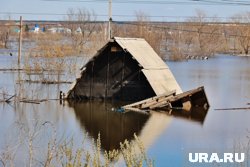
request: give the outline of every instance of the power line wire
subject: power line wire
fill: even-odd
[[[42,13],[26,12],[0,12],[0,15],[26,15],[35,16],[39,15],[52,16],[61,16],[78,15],[76,14],[57,13]],[[196,16],[176,16],[160,15],[150,15],[145,17],[152,18],[171,18],[184,19],[199,18]],[[122,14],[113,14],[114,17],[131,17],[136,18],[136,15]],[[211,17],[207,16],[202,18],[207,19],[215,19],[213,18],[220,19],[231,19],[231,17]],[[106,14],[95,14],[95,16],[105,17],[109,16]]]
[[[153,28],[165,30],[171,31],[169,30],[183,32],[195,33],[199,33],[207,35],[212,35],[221,36],[224,34],[222,33],[217,33],[215,32],[213,33],[205,31],[192,30],[188,29],[182,29],[184,28],[180,29],[180,28],[167,27],[152,25],[139,25],[138,23],[126,22],[128,23],[124,23],[124,24],[136,26],[141,26]],[[230,37],[237,37],[250,38],[250,36],[246,35],[230,34],[227,35]]]
[[[250,4],[250,2],[248,1],[233,1],[223,0],[219,1],[211,0],[193,0],[179,1],[155,0],[157,1],[147,0],[113,0],[112,4],[113,3],[120,3],[139,4],[163,4],[182,5],[221,5],[240,6],[249,6]],[[40,1],[55,2],[71,2],[88,3],[107,3],[107,1],[103,0],[42,0]]]

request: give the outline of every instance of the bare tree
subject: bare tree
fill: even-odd
[[[95,13],[83,8],[80,8],[76,9],[70,8],[67,13],[66,22],[67,20],[67,25],[66,25],[71,31],[70,36],[72,44],[74,48],[81,52],[84,48],[87,43],[90,39],[92,34],[94,33],[96,25],[95,20],[96,20],[96,16]]]
[[[197,43],[193,46],[197,46],[194,49],[198,57],[199,56],[210,56],[216,53],[219,49],[221,42],[221,28],[216,24],[218,21],[216,17],[212,18],[211,17],[211,20],[206,19],[208,18],[206,14],[202,11],[201,10],[197,10],[196,13],[196,17],[192,18],[189,20],[187,21],[193,24],[192,28],[191,33],[196,32],[196,41]]]
[[[8,44],[10,36],[11,30],[10,26],[11,28],[10,22],[5,22],[3,23],[2,23],[0,30],[0,47],[7,48],[8,48]]]
[[[195,40],[195,38],[194,33],[190,32],[186,32],[188,31],[184,32],[183,32],[182,36],[182,40],[185,46],[184,49],[185,49],[184,52],[188,58],[190,56],[194,53],[191,52],[193,51],[192,48],[194,44]],[[186,29],[192,31],[192,25],[190,28],[189,25],[187,25],[188,29]],[[187,24],[189,24],[188,22]]]
[[[121,24],[117,23],[113,25],[113,32],[114,36],[125,37],[140,38],[144,38],[160,56],[161,53],[161,48],[163,40],[163,36],[164,32],[162,29],[158,28],[155,27],[157,27],[154,23],[150,21],[150,16],[145,13],[146,12],[138,11],[140,12],[135,12],[135,21],[125,24]]]
[[[180,60],[184,58],[184,53],[183,32],[181,31],[182,27],[182,26],[178,24],[171,26],[168,31],[168,32],[170,39],[170,43],[168,43],[170,51],[171,52],[169,58],[173,60]]]
[[[8,44],[10,39],[11,34],[11,30],[14,24],[14,22],[12,20],[11,15],[7,15],[6,17],[5,15],[5,21],[1,22],[0,25],[0,49],[1,47],[4,48],[8,48]]]
[[[149,28],[150,17],[144,12],[140,11],[136,11],[135,13],[137,26],[136,35],[138,37],[145,37],[145,34],[149,34],[147,32]]]
[[[250,28],[249,24],[250,22],[250,12],[246,12],[246,13],[235,15],[232,19],[236,26],[234,26],[233,30],[235,34],[237,43],[239,46],[240,51],[247,55],[249,54],[250,46]]]
[[[241,47],[243,50],[244,54],[248,55],[249,54],[250,44],[250,27],[247,25],[243,25],[239,26],[239,30],[238,28],[239,34],[238,32],[239,36],[237,38]]]
[[[138,12],[135,12],[136,20],[136,28],[134,34],[135,37],[138,37],[146,39],[146,40],[154,49],[160,56],[161,54],[161,48],[163,40],[163,37],[164,31],[156,26],[150,19],[150,16],[144,12],[140,11],[136,11]]]

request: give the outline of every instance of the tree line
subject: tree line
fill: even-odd
[[[182,22],[154,22],[150,20],[150,16],[143,12],[135,12],[135,21],[125,22],[112,22],[112,36],[126,37],[141,38],[145,38],[155,50],[156,52],[164,58],[175,60],[179,60],[193,58],[209,57],[219,53],[232,54],[242,54],[249,55],[250,45],[250,12],[246,12],[233,16],[226,22],[222,22],[218,17],[208,17],[206,13],[200,10],[196,10],[196,15]],[[26,38],[34,38],[40,40],[38,44],[50,45],[42,48],[49,48],[63,44],[58,50],[66,48],[78,53],[92,54],[104,44],[108,39],[107,26],[107,22],[100,22],[96,21],[96,12],[85,9],[69,9],[64,21],[60,26],[67,28],[70,32],[64,33],[56,34],[57,38],[53,38],[53,34],[49,34],[48,29],[55,25],[43,25],[45,32],[34,35],[30,35],[28,24],[24,25],[25,35]],[[10,19],[8,22],[1,23],[0,36],[0,48],[9,48],[8,43],[11,37],[16,35],[11,30],[12,26],[7,26],[13,23]],[[72,52],[67,52],[67,54],[72,54]],[[36,36],[43,36],[42,38]],[[54,48],[50,50],[56,50]],[[43,40],[47,42],[42,42]]]

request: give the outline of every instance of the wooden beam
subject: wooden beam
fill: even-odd
[[[145,105],[151,102],[152,104],[152,102],[154,103],[161,98],[165,98],[175,94],[177,92],[175,91],[170,91],[170,92],[157,96],[150,98],[134,103],[124,106],[122,108],[137,107],[144,105],[145,108]]]

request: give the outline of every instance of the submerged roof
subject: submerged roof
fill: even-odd
[[[143,72],[149,83],[154,91],[156,95],[158,95],[169,92],[175,90],[177,94],[181,93],[182,91],[179,85],[175,79],[171,71],[164,61],[160,58],[150,45],[148,44],[146,40],[139,38],[123,38],[115,37],[114,39],[121,47],[132,55],[143,68],[142,72]]]

